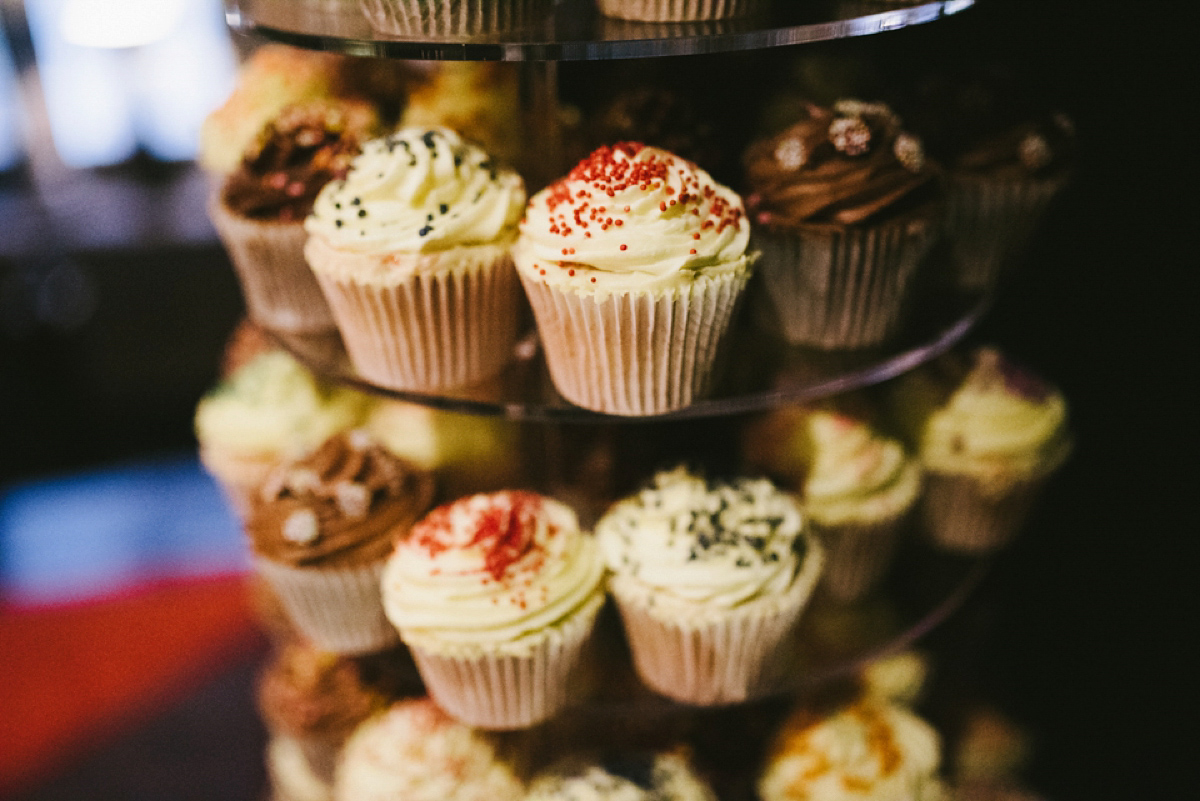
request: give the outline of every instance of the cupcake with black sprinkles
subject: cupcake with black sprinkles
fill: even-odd
[[[619,607],[638,675],[650,689],[677,700],[702,705],[740,702],[776,690],[787,656],[785,646],[820,577],[824,556],[796,498],[763,479],[742,478],[727,482],[710,482],[681,468],[658,473],[647,488],[617,503],[597,524],[596,532],[610,575],[609,588]]]
[[[309,235],[304,254],[322,286],[354,366],[363,377],[388,388],[428,393],[476,383],[498,373],[512,356],[523,296],[509,253],[525,203],[523,180],[514,171],[498,167],[487,153],[445,128],[406,128],[366,143],[344,179],[331,183],[321,192],[305,224]]]

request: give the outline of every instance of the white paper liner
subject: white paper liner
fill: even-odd
[[[358,654],[376,652],[396,645],[400,641],[397,633],[385,616],[382,604],[380,582],[385,560],[359,567],[335,568],[293,567],[256,555],[255,566],[260,574],[270,582],[282,605],[298,631],[318,649],[339,654]]]
[[[898,536],[908,515],[902,514],[885,520],[866,522],[850,522],[832,525],[813,524],[814,531],[820,538],[825,548],[825,566],[819,587],[820,593],[839,603],[847,603],[859,600],[866,596],[875,588],[890,566]]]
[[[811,226],[790,234],[756,231],[751,245],[762,251],[758,271],[762,277],[761,310],[790,344],[832,349],[863,348],[880,344],[900,331],[915,278],[939,232],[931,212],[906,216],[876,225],[840,228]]]
[[[522,641],[518,648],[438,647],[428,638],[405,637],[430,696],[451,716],[473,727],[492,730],[504,730],[526,728],[547,720],[568,705],[575,677],[605,598],[602,589],[564,621]]]
[[[944,227],[953,262],[952,277],[954,286],[965,291],[984,291],[992,289],[1004,271],[1020,257],[1050,202],[1066,183],[1066,177],[1039,179],[1009,179],[953,174],[949,180]]]
[[[468,36],[522,29],[536,22],[547,7],[547,0],[359,0],[360,7],[373,29],[379,32],[404,36],[425,35],[454,36]]]
[[[271,736],[267,747],[266,764],[270,785],[272,801],[333,801],[332,782],[317,775],[308,763],[303,746],[294,738],[276,734]]]
[[[199,458],[206,470],[217,482],[230,505],[238,516],[244,521],[248,516],[257,491],[275,465],[275,461],[267,459],[251,459],[239,457],[216,447],[202,445],[199,450]]]
[[[307,237],[302,222],[271,222],[254,220],[235,214],[215,196],[209,204],[209,215],[231,261],[243,292],[249,317],[268,328],[293,333],[307,333],[332,330],[335,325],[329,306],[315,276],[304,258],[304,247]]]
[[[749,13],[757,4],[758,0],[597,0],[602,15],[623,19],[647,22],[671,22],[704,21],[731,18]]]
[[[789,641],[814,590],[823,566],[822,547],[813,539],[800,572],[786,594],[725,610],[712,610],[710,614],[680,618],[668,617],[646,603],[644,591],[625,576],[613,576],[609,586],[618,604],[637,673],[647,687],[669,698],[701,706],[742,702],[777,690],[791,650]]]
[[[549,371],[556,388],[569,401],[586,409],[617,415],[638,416],[660,414],[685,407],[704,395],[712,381],[717,357],[750,273],[745,270],[700,277],[684,286],[664,290],[589,294],[555,287],[519,272],[535,315]]]
[[[923,529],[933,541],[946,549],[969,553],[980,553],[998,549],[1008,544],[1020,530],[1049,476],[1042,476],[1018,481],[1001,493],[987,492],[980,482],[971,476],[927,471],[920,507]]]
[[[403,281],[358,281],[346,271],[329,269],[319,259],[336,257],[334,250],[309,248],[307,252],[330,304],[352,363],[363,378],[390,389],[431,392],[474,384],[496,374],[510,361],[516,339],[522,295],[510,258],[496,258],[496,247],[457,248],[445,268],[413,270]],[[394,254],[387,257],[398,262],[406,257]],[[427,261],[430,255],[413,257]]]

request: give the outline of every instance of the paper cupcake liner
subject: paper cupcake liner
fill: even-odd
[[[626,292],[595,295],[560,289],[529,277],[522,271],[520,276],[534,312],[552,382],[565,399],[584,408],[609,414],[635,416],[659,414],[683,408],[702,396],[711,385],[718,353],[746,284],[748,270],[701,277],[683,287],[653,292]]]
[[[249,516],[257,491],[275,465],[274,460],[264,459],[250,459],[231,454],[219,448],[210,446],[202,446],[199,450],[199,458],[206,471],[216,480],[228,502],[238,516],[244,521]]]
[[[757,231],[751,245],[763,251],[758,270],[762,278],[760,309],[790,344],[833,349],[861,348],[880,344],[900,331],[916,274],[939,233],[931,212],[904,217],[872,226],[843,228],[811,226],[789,234]]]
[[[486,651],[479,647],[463,649],[440,648],[425,638],[405,637],[431,698],[451,716],[473,727],[494,730],[527,728],[549,719],[568,705],[575,674],[581,664],[605,595],[599,592],[579,610],[563,622],[530,639],[528,647],[519,649],[498,648]]]
[[[267,328],[292,333],[306,333],[331,330],[336,326],[329,306],[315,276],[304,258],[304,247],[307,237],[302,222],[268,222],[250,219],[236,214],[215,198],[209,205],[209,215],[230,259],[242,289],[249,317]]]
[[[644,594],[623,588],[623,576],[609,582],[621,615],[637,673],[649,689],[678,701],[699,705],[729,704],[750,700],[779,689],[790,651],[788,642],[815,587],[822,565],[819,547],[814,543],[800,574],[785,595],[730,610],[715,610],[710,614],[689,619],[670,619],[647,604]]]
[[[622,19],[649,22],[681,22],[726,19],[747,14],[758,5],[758,0],[598,0],[599,9],[603,15]]]
[[[957,475],[930,471],[926,473],[925,487],[921,502],[921,516],[925,532],[935,543],[949,550],[973,553],[992,551],[1008,544],[1020,530],[1046,481],[1045,476],[1018,481],[1002,493],[986,492],[978,480],[968,475]]]
[[[307,251],[332,308],[347,351],[356,370],[364,378],[385,387],[404,391],[433,392],[477,383],[498,373],[511,360],[520,312],[521,291],[510,260],[501,250],[493,247],[459,248],[445,258],[454,265],[438,269],[419,269],[395,283],[358,281],[340,271],[326,272],[320,259],[337,257],[328,248],[315,252],[311,246]]]
[[[267,745],[266,764],[271,792],[269,798],[273,801],[332,801],[333,795],[332,781],[317,775],[310,766],[300,743],[294,738],[281,735],[272,735]]]
[[[870,522],[851,522],[833,525],[813,524],[814,531],[820,538],[825,548],[825,566],[819,587],[820,593],[839,603],[849,603],[862,599],[877,585],[890,566],[896,543],[906,517],[902,515],[883,520]]]
[[[336,568],[294,567],[257,556],[254,566],[270,583],[297,630],[318,649],[339,654],[358,654],[376,652],[396,645],[400,641],[397,633],[384,614],[381,598],[380,584],[384,561],[359,567]]]
[[[1066,183],[1066,177],[1046,179],[1000,179],[963,175],[950,177],[944,227],[953,262],[952,281],[956,288],[967,291],[986,291],[992,289],[1003,272],[1020,257],[1050,202]]]
[[[373,29],[379,32],[404,36],[427,35],[450,36],[468,36],[517,30],[530,26],[543,15],[547,7],[547,0],[359,0],[360,7]]]

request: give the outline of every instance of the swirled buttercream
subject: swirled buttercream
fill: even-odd
[[[511,769],[499,760],[492,745],[468,726],[454,720],[428,699],[399,701],[387,711],[367,721],[357,729],[346,744],[335,777],[334,798],[339,801],[515,801],[522,798],[525,791]]]
[[[678,605],[728,609],[785,593],[797,578],[804,562],[820,562],[819,547],[809,534],[798,502],[765,479],[740,479],[730,483],[710,483],[682,468],[657,474],[649,487],[618,503],[597,523],[596,532],[607,566],[626,583],[642,588],[655,605]]]
[[[766,801],[841,801],[851,797],[862,801],[930,801],[941,798],[941,786],[936,776],[940,763],[940,743],[937,733],[925,722],[900,706],[864,700],[823,719],[813,718],[801,713],[787,723],[778,738],[767,768],[758,783],[759,797]]]
[[[582,759],[572,760],[555,766],[535,777],[525,801],[715,801],[716,795],[695,772],[686,759],[676,753],[646,754],[620,755],[598,762]]]
[[[550,282],[568,281],[582,288],[666,284],[694,279],[708,270],[745,270],[749,229],[741,199],[693,163],[658,148],[627,142],[599,148],[562,179],[536,194],[529,202],[513,260],[530,276]]]
[[[324,383],[289,355],[280,350],[262,352],[237,370],[199,402],[195,418],[196,436],[203,447],[215,446],[238,454],[286,458],[299,456],[318,446],[334,433],[355,426],[363,417],[371,399],[357,391]]]
[[[383,591],[385,611],[404,639],[445,644],[511,643],[560,622],[598,598],[604,571],[593,539],[581,532],[574,512],[562,503],[530,492],[504,491],[495,493],[473,495],[435,509],[416,525],[408,538],[398,544],[383,574]]]
[[[929,415],[921,431],[920,455],[926,468],[940,472],[965,473],[975,476],[986,486],[1001,490],[1013,482],[1042,476],[1056,469],[1067,456],[1071,446],[1065,398],[1058,391],[1010,362],[994,349],[981,347],[975,354],[969,371],[944,404]]]
[[[359,253],[424,253],[442,251],[456,246],[485,244],[513,238],[526,199],[522,181],[515,171],[499,168],[486,153],[446,128],[404,128],[386,137],[366,142],[344,179],[331,182],[321,191],[305,224],[310,235],[320,237],[330,246]]]

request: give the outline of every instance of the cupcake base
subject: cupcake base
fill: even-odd
[[[271,585],[296,629],[318,649],[338,654],[360,654],[380,651],[394,646],[400,641],[397,633],[385,616],[382,605],[380,585],[384,562],[356,567],[334,568],[295,567],[259,557],[255,559],[255,568]]]
[[[430,695],[449,715],[473,727],[492,730],[523,729],[550,719],[571,701],[574,676],[581,664],[605,595],[600,590],[568,619],[546,630],[489,650],[476,646],[444,646],[431,638],[402,631]]]
[[[758,0],[598,0],[599,9],[603,15],[622,19],[647,22],[673,22],[706,21],[732,18],[748,14],[758,5]]]
[[[826,552],[825,568],[820,581],[820,593],[838,603],[848,603],[860,600],[876,587],[888,570],[905,517],[900,517],[872,522],[850,522],[834,525],[813,524],[814,532],[820,537]]]
[[[359,0],[360,7],[373,29],[382,33],[406,36],[468,36],[517,30],[527,27],[539,19],[546,7],[546,0]]]
[[[388,388],[404,391],[433,392],[475,384],[500,372],[512,358],[521,308],[521,291],[505,245],[466,246],[431,254],[356,254],[340,252],[315,237],[310,239],[305,252],[328,298],[351,361],[364,379]]]
[[[889,221],[865,227],[807,226],[792,233],[758,232],[751,243],[763,252],[758,271],[763,279],[757,308],[788,343],[830,349],[854,349],[879,345],[897,333],[903,324],[914,279],[938,232],[932,207]]]
[[[702,396],[711,384],[719,352],[750,274],[746,269],[724,271],[699,277],[683,286],[640,292],[591,293],[548,284],[521,270],[520,276],[535,315],[550,374],[556,388],[570,402],[587,409],[615,415],[638,416],[661,414],[683,408]]]
[[[927,472],[921,506],[921,517],[925,532],[936,544],[949,550],[967,553],[983,553],[998,549],[1008,544],[1020,530],[1045,483],[1045,476],[1017,481],[1001,493],[987,491],[979,480],[967,475]]]

